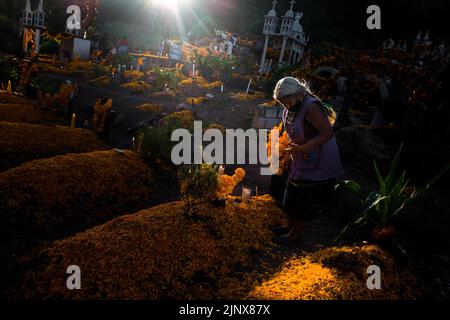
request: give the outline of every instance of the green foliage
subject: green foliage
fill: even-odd
[[[10,26],[12,23],[12,21],[5,16],[0,14],[0,30],[9,30]]]
[[[18,60],[13,56],[0,54],[0,83],[4,83],[5,89],[9,79],[11,81],[14,87],[18,85],[18,80],[20,79],[20,75],[18,70],[20,70],[20,66]]]
[[[61,83],[52,79],[36,77],[31,80],[31,87],[37,91],[40,90],[44,93],[49,93],[53,95],[54,94],[58,92],[60,87]]]
[[[148,126],[140,128],[135,136],[135,150],[140,153],[142,157],[148,161],[153,162],[157,161],[158,159],[163,161],[167,164],[171,163],[171,154],[173,147],[178,143],[171,141],[173,131],[179,128],[184,128],[182,120],[173,118],[169,122],[161,120],[159,126]],[[192,128],[187,128],[185,129],[189,130]]]
[[[218,185],[218,166],[213,164],[198,164],[196,165],[185,165],[181,166],[178,172],[179,183],[180,185],[181,198],[184,204],[184,212],[187,217],[196,218],[200,218],[196,212],[196,209],[198,205],[212,200],[217,189]]]
[[[359,197],[362,202],[362,207],[360,212],[355,219],[348,224],[341,232],[337,239],[342,238],[347,232],[353,229],[361,230],[363,227],[376,228],[385,228],[391,219],[399,215],[409,205],[410,205],[420,197],[448,170],[448,166],[425,186],[421,188],[409,187],[409,180],[406,179],[406,170],[399,174],[398,169],[400,156],[403,145],[403,143],[396,154],[386,178],[383,178],[375,161],[374,166],[378,182],[378,190],[371,192],[364,200],[361,187],[356,181],[343,181],[335,188],[344,188],[350,191]]]
[[[59,50],[60,41],[53,39],[45,39],[41,45],[40,48],[40,53],[43,54],[57,54]]]
[[[9,74],[9,78],[13,83],[17,83],[20,77],[20,75],[16,68],[14,67],[13,67],[10,72]]]
[[[235,68],[234,72],[238,72],[241,74],[252,74],[256,73],[257,69],[254,58],[247,55],[242,54],[238,59],[236,62],[237,63],[237,67]]]
[[[177,89],[178,85],[181,80],[182,76],[179,69],[175,68],[164,68],[156,67],[152,69],[153,78],[154,76],[153,82],[154,86],[159,90],[164,90],[166,83],[170,89]]]
[[[164,127],[145,127],[140,129],[135,137],[135,141],[137,150],[146,160],[155,161],[156,159],[160,159],[168,163],[170,162],[171,151],[174,145],[170,140],[172,131],[168,126]]]
[[[212,55],[210,49],[207,56],[203,56],[198,53],[197,50],[193,50],[194,60],[200,73],[208,80],[220,80],[224,82],[231,79],[234,68],[237,64],[236,58],[228,58],[216,56]]]

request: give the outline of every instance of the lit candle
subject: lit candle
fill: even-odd
[[[248,203],[250,199],[251,193],[251,189],[249,188],[243,187],[242,190],[242,203]]]
[[[72,129],[75,128],[76,120],[76,115],[74,112],[71,119],[71,127]]]

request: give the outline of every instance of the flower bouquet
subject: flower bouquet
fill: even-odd
[[[287,149],[289,143],[289,139],[286,131],[283,131],[283,126],[282,122],[279,126],[275,126],[271,131],[268,138],[267,149],[268,158],[271,165],[272,163],[272,134],[275,130],[279,132],[278,133],[279,138],[274,147],[274,148],[278,148],[279,165],[279,169],[276,175],[282,175],[286,171],[288,171],[290,163],[290,155]]]
[[[217,199],[224,199],[228,196],[232,194],[235,188],[244,178],[246,173],[244,172],[246,171],[241,168],[237,168],[234,173],[232,177],[223,173],[223,169],[219,172],[218,177],[218,187],[217,187],[215,195]]]

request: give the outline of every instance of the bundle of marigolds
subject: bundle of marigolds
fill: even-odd
[[[244,172],[246,171],[241,168],[237,168],[239,169],[236,169],[233,175],[231,176],[221,173],[219,174],[218,179],[218,187],[216,191],[216,197],[219,198],[224,198],[232,194],[235,188],[244,178],[246,173]]]
[[[64,299],[196,299],[241,298],[251,289],[247,286],[241,290],[230,290],[239,279],[236,270],[252,263],[252,250],[262,253],[271,251],[270,240],[272,235],[269,226],[281,222],[282,213],[269,196],[253,197],[249,205],[241,205],[230,201],[225,208],[215,208],[206,204],[199,209],[210,218],[206,221],[195,221],[184,216],[181,202],[171,202],[131,215],[119,217],[103,225],[86,231],[66,240],[58,241],[32,259],[33,265],[24,260],[21,270],[9,293],[10,298],[37,299],[55,298]],[[76,262],[83,272],[82,290],[66,290],[66,273],[60,272]]]
[[[187,98],[185,101],[186,104],[189,104],[194,106],[202,103],[206,101],[207,100],[206,97],[199,97],[195,98],[194,97],[190,98]]]
[[[4,104],[0,103],[0,121],[14,122],[36,124],[63,124],[64,120],[57,116],[56,112],[52,110],[46,111],[34,105],[30,104]]]
[[[0,173],[0,226],[2,236],[9,236],[5,240],[8,245],[16,245],[26,244],[30,240],[47,239],[65,235],[96,224],[104,222],[106,218],[123,213],[120,208],[138,204],[151,198],[153,189],[153,173],[135,152],[100,151],[91,153],[73,154],[29,162],[19,167]]]
[[[393,257],[378,247],[371,245],[348,247],[334,247],[322,250],[302,257],[294,258],[287,262],[279,272],[271,276],[254,289],[249,295],[248,299],[263,300],[271,299],[276,300],[354,300],[385,299],[390,300],[418,298],[419,293],[415,289],[417,285],[416,281],[409,271],[397,267]],[[381,290],[371,290],[367,288],[368,266],[377,265],[382,270],[381,277]]]
[[[68,104],[70,100],[75,94],[78,90],[77,86],[72,84],[67,84],[67,83],[61,85],[58,93],[54,95],[53,100],[57,102],[62,109],[63,111],[67,110]]]
[[[103,143],[99,141],[93,132],[82,129],[71,129],[67,127],[55,126],[48,126],[18,123],[0,122],[0,135],[2,138],[0,141],[0,152],[2,156],[0,159],[0,170],[3,171],[29,161],[39,159],[52,157],[69,153],[81,153],[94,151],[104,149]]]
[[[188,79],[181,80],[179,84],[181,86],[190,86],[194,84],[192,83],[194,83],[192,78],[186,78]]]
[[[180,81],[179,85],[184,86],[191,86],[195,84],[197,86],[201,87],[208,84],[208,81],[204,78],[202,76],[196,75],[195,79],[194,77],[193,79],[191,74],[191,77],[188,78]]]
[[[224,84],[222,83],[224,82],[218,81],[210,83],[209,83],[202,85],[202,88],[205,89],[210,90],[215,88],[220,87]]]
[[[289,169],[290,159],[290,154],[286,149],[289,144],[289,139],[286,131],[283,131],[283,125],[282,122],[279,126],[275,126],[271,131],[268,138],[267,149],[268,158],[271,165],[273,160],[272,157],[272,148],[276,150],[278,149],[279,168],[277,175],[282,175],[285,171]],[[279,138],[277,143],[272,147],[272,139],[274,133],[278,133]]]
[[[102,101],[102,99],[99,99],[94,106],[93,126],[95,131],[96,132],[100,134],[104,132],[108,115],[108,111],[112,109],[112,105],[113,103],[112,99],[106,99],[106,101]]]

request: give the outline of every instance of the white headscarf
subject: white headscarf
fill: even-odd
[[[274,92],[273,99],[278,100],[284,97],[293,95],[311,93],[308,87],[304,81],[302,82],[295,78],[291,77],[286,77],[280,80],[279,80],[275,87]]]

